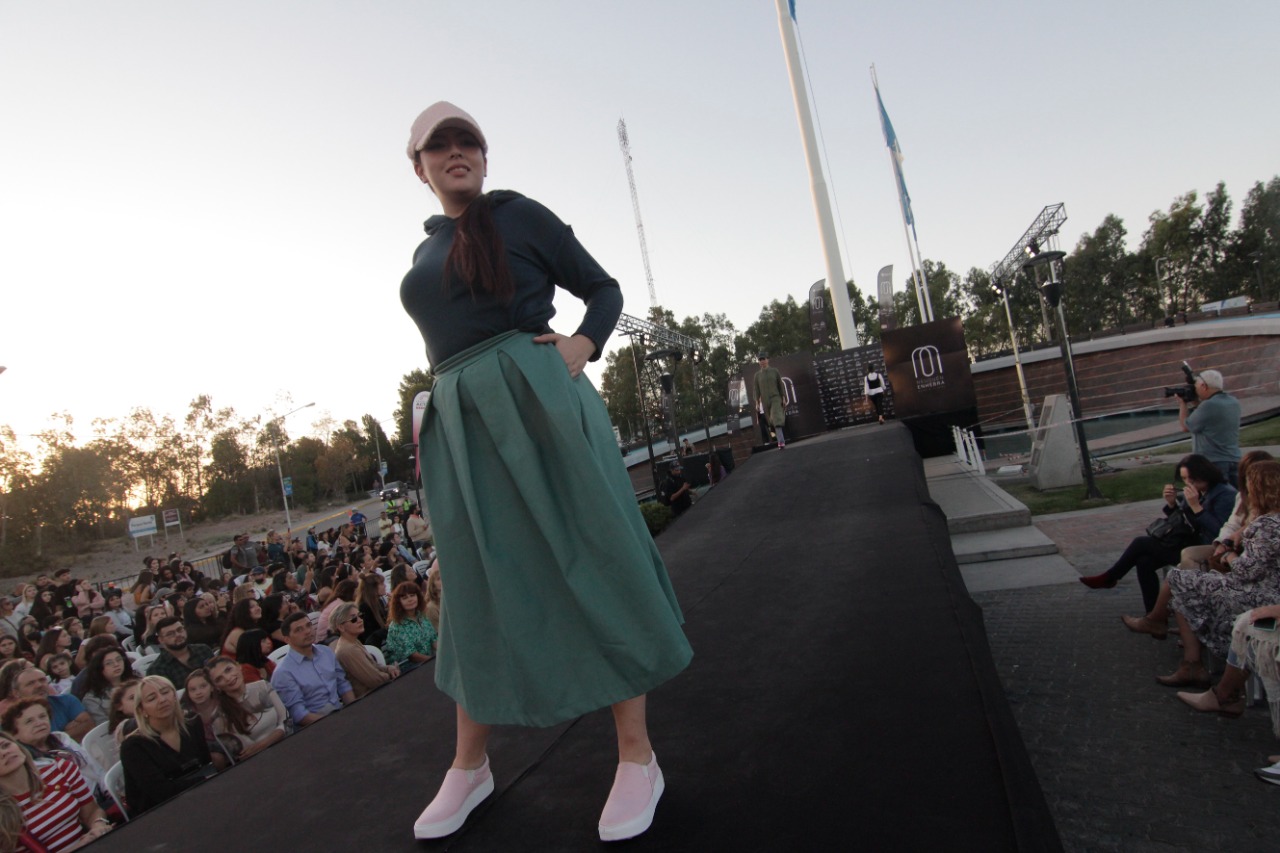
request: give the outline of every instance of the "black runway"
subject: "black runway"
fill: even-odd
[[[753,457],[658,538],[683,608],[695,657],[688,670],[649,696],[649,728],[668,785],[652,828],[643,837],[614,846],[636,851],[871,850],[1061,850],[1058,837],[991,661],[980,612],[964,588],[950,546],[945,519],[929,498],[921,464],[904,427],[893,424],[818,437]],[[616,757],[608,709],[550,729],[496,728],[489,750],[498,789],[453,838],[415,843],[411,824],[433,795],[453,755],[453,704],[435,689],[430,664],[103,838],[94,851],[344,850],[575,851],[608,848],[596,836],[596,823],[612,780]]]

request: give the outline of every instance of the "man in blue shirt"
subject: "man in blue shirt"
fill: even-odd
[[[366,528],[367,517],[357,508],[352,508],[349,514],[349,521],[360,535],[367,535]]]
[[[1240,460],[1239,437],[1241,409],[1238,401],[1223,390],[1224,384],[1222,374],[1215,370],[1205,370],[1195,375],[1195,391],[1200,404],[1189,413],[1187,402],[1179,397],[1179,423],[1182,430],[1193,435],[1193,453],[1203,455],[1222,471],[1231,485],[1238,487],[1238,464]]]
[[[279,662],[270,682],[280,696],[296,725],[303,726],[309,725],[356,699],[344,671],[329,646],[315,643],[315,630],[306,613],[294,612],[285,618],[280,629],[289,642],[289,650]]]
[[[44,672],[33,666],[29,666],[15,679],[14,690],[16,699],[45,699],[49,704],[52,712],[51,723],[51,731],[64,731],[76,741],[80,741],[96,725],[80,701],[71,695],[58,695]]]

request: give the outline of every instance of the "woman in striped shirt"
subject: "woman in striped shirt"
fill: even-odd
[[[31,758],[13,738],[0,732],[0,796],[9,798],[21,808],[25,825],[24,833],[50,853],[78,849],[112,829],[110,822],[94,800],[80,773],[70,761],[59,758],[37,770]],[[30,849],[21,839],[17,851]]]

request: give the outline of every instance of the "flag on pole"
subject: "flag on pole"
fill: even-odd
[[[877,84],[875,89],[883,131],[887,147],[891,150],[895,175],[900,193],[905,220],[912,230],[913,238],[915,235],[915,228],[911,205],[902,170],[903,154],[895,132],[886,111]]]

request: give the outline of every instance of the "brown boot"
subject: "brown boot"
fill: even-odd
[[[1157,681],[1165,686],[1176,687],[1199,687],[1206,688],[1210,686],[1209,673],[1200,661],[1191,662],[1183,660],[1176,671],[1169,675],[1156,677]]]
[[[1124,615],[1120,617],[1124,625],[1130,630],[1136,633],[1147,634],[1157,640],[1166,640],[1168,633],[1167,621],[1155,621],[1148,616],[1136,617]]]

